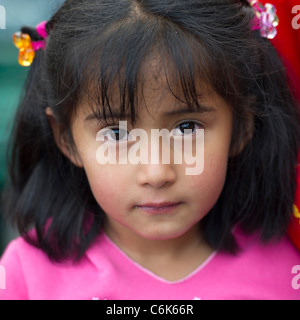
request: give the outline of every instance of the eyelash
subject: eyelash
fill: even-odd
[[[192,120],[185,120],[177,124],[175,128],[171,130],[171,136],[176,136],[193,135],[195,134],[195,130],[203,128],[203,124],[198,121]],[[102,129],[104,133],[103,135],[106,142],[107,140],[114,141],[119,141],[117,142],[124,141],[128,141],[129,138],[128,131],[126,133],[125,139],[119,139],[114,139],[114,137],[117,138],[117,135],[120,135],[121,128],[117,126],[112,125]],[[183,134],[174,134],[175,130],[179,127],[184,125],[186,124],[193,124],[194,128],[194,129],[187,128],[183,128],[184,131],[187,130],[192,130],[192,134],[190,132],[186,134],[183,132],[180,132]],[[112,139],[107,138],[106,134],[112,134],[110,133],[114,132],[114,136],[112,136]],[[115,133],[114,131],[119,131],[119,133]],[[197,128],[196,129],[195,127],[199,127]]]
[[[199,121],[191,120],[185,120],[181,122],[176,126],[176,128],[172,130],[172,132],[180,126],[184,125],[185,124],[190,124],[192,123],[193,125],[199,127],[195,129],[195,127],[192,131],[192,134],[196,133],[195,132],[194,130],[201,129],[203,128],[203,123],[202,125]],[[184,132],[186,130],[192,130],[188,128],[183,128]],[[183,131],[182,134],[179,135],[181,136],[185,135]],[[191,134],[191,133],[188,133],[188,135]]]

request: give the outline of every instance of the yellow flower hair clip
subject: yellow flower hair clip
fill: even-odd
[[[19,49],[19,54],[18,61],[21,66],[26,66],[26,67],[31,65],[33,61],[35,56],[35,52],[41,49],[45,49],[46,45],[46,41],[48,36],[48,34],[46,30],[46,26],[47,22],[45,21],[36,26],[35,32],[36,30],[38,41],[33,41],[29,34],[23,31],[16,32],[13,36],[13,42],[15,46]]]

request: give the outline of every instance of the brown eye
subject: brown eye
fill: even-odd
[[[186,121],[181,123],[176,127],[176,128],[172,130],[172,134],[181,136],[195,133],[197,129],[200,129],[201,127],[202,126],[198,123],[194,121]]]
[[[110,127],[112,128],[108,128],[102,131],[101,135],[103,136],[105,142],[106,141],[127,141],[129,137],[129,135],[128,131],[122,128],[118,127]]]

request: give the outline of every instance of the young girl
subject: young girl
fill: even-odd
[[[20,51],[19,62],[24,65],[31,63],[25,94],[17,115],[12,150],[10,181],[5,198],[7,216],[16,224],[22,236],[9,245],[0,263],[6,270],[6,290],[0,290],[1,299],[300,299],[295,271],[300,263],[300,254],[285,235],[292,216],[296,182],[296,169],[300,138],[297,108],[287,87],[284,69],[267,37],[275,37],[277,21],[273,11],[268,16],[270,25],[265,24],[258,3],[234,0],[164,0],[67,0],[50,20],[36,29],[24,28],[14,37]],[[187,175],[186,169],[192,167],[188,162],[178,163],[171,152],[170,163],[145,161],[125,162],[119,154],[129,155],[140,142],[130,136],[135,129],[143,130],[149,136],[154,129],[167,129],[170,134],[170,151],[174,151],[175,140],[188,139],[196,149],[198,133],[204,131],[204,169],[201,174]],[[96,156],[101,146],[107,146],[106,154],[116,147],[117,161],[100,164]],[[154,146],[160,158],[165,150],[159,142]],[[153,143],[147,146],[149,160],[153,151]],[[140,148],[135,155],[141,158],[146,148]]]

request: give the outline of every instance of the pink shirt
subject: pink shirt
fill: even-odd
[[[244,299],[287,299],[300,300],[300,289],[297,289],[300,279],[299,274],[292,273],[292,270],[300,270],[300,254],[286,238],[276,244],[264,246],[259,243],[256,236],[245,236],[240,233],[236,233],[237,239],[243,250],[236,256],[215,252],[200,266],[193,272],[183,279],[172,282],[164,280],[137,264],[124,254],[105,234],[101,234],[98,239],[89,249],[79,263],[74,264],[70,261],[62,263],[52,263],[42,251],[28,244],[21,238],[14,240],[8,247],[0,263],[6,269],[6,289],[0,289],[0,299],[38,299],[103,300],[179,300]]]

